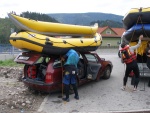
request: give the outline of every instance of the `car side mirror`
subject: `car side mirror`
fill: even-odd
[[[105,61],[105,58],[102,58],[100,59]]]

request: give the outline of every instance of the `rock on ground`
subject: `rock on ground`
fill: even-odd
[[[36,113],[36,112],[41,104],[43,100],[46,95],[42,94],[41,93],[29,90],[26,86],[24,86],[23,82],[21,80],[23,73],[23,68],[19,67],[0,67],[0,91],[0,113],[21,113],[19,112],[28,113]]]

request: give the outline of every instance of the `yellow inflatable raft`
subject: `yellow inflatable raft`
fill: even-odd
[[[56,23],[40,21],[24,18],[10,13],[9,13],[8,15],[10,19],[18,29],[26,31],[34,32],[40,34],[51,36],[57,36],[55,35],[64,36],[86,36],[90,37],[92,36],[93,37],[97,31],[98,29],[98,24],[96,24],[93,26],[84,26],[76,25],[66,24]]]
[[[21,32],[17,33],[12,33],[9,40],[12,45],[17,48],[22,50],[29,51],[33,51],[40,52],[46,54],[50,54],[57,55],[64,54],[71,48],[76,50],[77,51],[81,52],[94,51],[100,46],[102,42],[102,38],[100,34],[97,33],[93,36],[95,37],[85,38],[83,37],[79,38],[75,38],[57,37],[51,37],[44,35],[39,34],[31,32]]]

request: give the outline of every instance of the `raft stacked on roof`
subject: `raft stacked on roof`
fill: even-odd
[[[38,21],[34,20],[25,18],[12,14],[8,14],[8,15],[11,20],[19,30],[24,32],[15,33],[11,34],[10,39],[10,43],[17,48],[24,50],[31,51],[35,51],[40,52],[46,54],[57,54],[55,55],[63,54],[72,48],[80,52],[93,51],[94,51],[100,46],[102,42],[102,38],[100,34],[96,33],[98,28],[98,25],[96,24],[93,26],[85,26],[66,24],[57,23]],[[67,38],[63,36],[70,36],[70,38],[67,37]]]
[[[45,35],[54,36],[68,36],[66,35],[71,36],[94,36],[97,31],[98,27],[98,25],[96,24],[93,26],[85,26],[77,25],[65,24],[49,22],[39,21],[26,18],[25,18],[12,14],[9,13],[8,15],[11,20],[15,25],[18,29],[26,31],[29,31]]]
[[[144,35],[142,36],[149,38],[150,36],[150,21],[149,16],[150,18],[150,8],[134,8],[130,9],[130,11],[124,16],[123,21],[124,29],[125,27],[126,31],[123,35],[123,39],[124,37],[128,42],[129,40],[129,42],[138,40],[138,37],[142,34]]]
[[[64,37],[57,38],[43,35],[31,32],[29,32],[25,31],[27,32],[23,32],[15,33],[11,34],[10,39],[10,43],[17,48],[21,49],[25,51],[33,51],[40,52],[46,54],[53,54],[57,55],[64,54],[71,48],[76,50],[80,52],[93,51],[94,51],[98,48],[101,43],[102,38],[101,37],[97,32],[93,38],[62,38]]]

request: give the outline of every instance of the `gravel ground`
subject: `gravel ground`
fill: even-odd
[[[34,92],[30,90],[29,91],[27,87],[25,87],[20,78],[21,77],[22,77],[23,70],[22,68],[14,67],[0,67],[0,91],[0,113],[32,113],[36,113],[37,110],[41,104],[46,95],[45,94],[41,94],[37,92]]]

